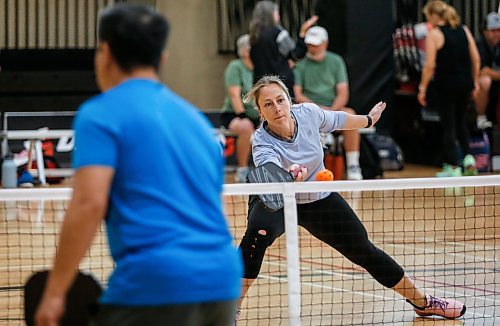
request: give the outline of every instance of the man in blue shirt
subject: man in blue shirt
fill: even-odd
[[[73,182],[74,191],[62,228],[58,253],[36,318],[39,325],[54,325],[63,314],[65,294],[71,284],[80,260],[88,248],[101,221],[105,218],[110,249],[116,266],[101,301],[101,306],[96,325],[111,325],[120,319],[120,325],[228,325],[234,318],[236,300],[240,292],[241,263],[223,214],[221,198],[224,164],[221,149],[208,122],[200,111],[159,83],[158,72],[169,29],[167,21],[150,7],[120,4],[105,10],[100,17],[95,64],[97,83],[103,93],[85,102],[80,108],[74,123],[76,147],[72,163],[76,171]]]

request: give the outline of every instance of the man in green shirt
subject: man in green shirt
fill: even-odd
[[[259,123],[259,113],[254,107],[253,103],[244,103],[242,99],[253,85],[253,65],[250,56],[250,45],[248,33],[239,37],[237,41],[237,48],[239,59],[231,61],[225,71],[224,78],[225,79],[226,95],[222,109],[222,122],[230,131],[238,136],[236,143],[237,168],[236,175],[236,181],[241,182],[246,182],[246,176],[248,172],[248,163],[251,147],[251,138]]]
[[[328,41],[328,33],[323,27],[315,26],[308,30],[305,37],[305,42],[308,49],[307,54],[305,59],[297,63],[295,67],[295,84],[294,88],[296,99],[299,103],[307,102],[316,104],[325,110],[339,110],[351,113],[356,114],[354,110],[346,107],[349,99],[349,93],[347,73],[344,61],[340,56],[334,53],[327,51]],[[346,130],[342,132],[344,139],[344,146],[346,153],[347,179],[352,180],[362,180],[361,169],[359,165],[359,152],[360,136],[358,130]]]

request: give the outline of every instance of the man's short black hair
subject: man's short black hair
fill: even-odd
[[[121,4],[117,4],[104,10],[100,15],[98,31],[98,37],[99,41],[108,43],[111,51],[118,64],[123,70],[127,72],[136,67],[155,67],[158,71],[162,52],[166,46],[169,30],[169,25],[166,19],[152,8],[143,5]]]

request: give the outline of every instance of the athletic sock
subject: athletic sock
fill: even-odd
[[[348,151],[350,152],[346,152],[346,164],[348,167],[351,166],[359,166],[359,155],[360,155],[359,151]]]

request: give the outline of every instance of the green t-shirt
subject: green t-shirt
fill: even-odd
[[[317,105],[331,106],[336,97],[336,85],[340,83],[348,82],[346,67],[343,58],[333,52],[327,52],[325,58],[320,62],[314,61],[306,57],[301,61],[296,64],[294,72],[295,76],[295,84],[301,86],[304,95],[313,101]]]
[[[234,112],[228,92],[229,86],[240,86],[241,90],[242,99],[249,90],[250,90],[253,84],[253,72],[245,66],[241,59],[237,59],[230,62],[228,66],[225,71],[224,77],[225,81],[226,95],[222,109],[223,112]],[[259,120],[259,112],[255,109],[253,104],[249,103],[244,103],[245,110],[248,117],[253,120]]]

